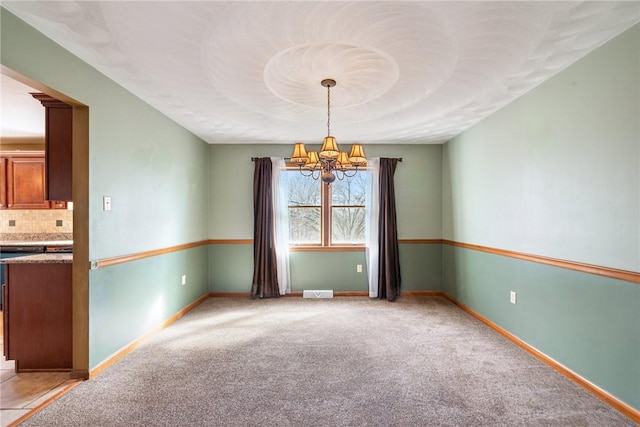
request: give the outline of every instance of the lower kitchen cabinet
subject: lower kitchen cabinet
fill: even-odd
[[[31,263],[27,264],[6,264],[6,282],[4,288],[4,341],[6,358],[15,361],[16,372],[39,371],[66,371],[72,369],[72,263]]]

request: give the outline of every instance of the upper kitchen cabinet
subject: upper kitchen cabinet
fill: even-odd
[[[64,201],[47,201],[45,195],[46,183],[45,158],[44,153],[32,151],[17,151],[15,152],[3,152],[0,158],[0,209],[66,209],[68,204]]]
[[[2,159],[6,164],[7,207],[11,209],[47,209],[51,206],[45,198],[45,162],[43,157],[10,157],[6,159]]]
[[[45,94],[39,93],[32,93],[33,97],[39,100],[46,109],[45,120],[45,161],[46,181],[47,185],[45,191],[47,200],[66,201],[72,201],[72,122],[73,110],[71,106]]]
[[[6,180],[7,159],[3,158],[0,158],[0,209],[6,208],[7,204],[7,178]]]

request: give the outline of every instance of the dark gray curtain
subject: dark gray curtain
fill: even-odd
[[[274,213],[272,191],[272,165],[270,157],[254,159],[255,164],[253,185],[254,207],[254,269],[251,296],[260,298],[279,297],[279,289],[277,275],[276,249],[274,242]]]
[[[380,158],[380,202],[379,225],[379,259],[378,282],[378,298],[393,301],[400,295],[401,279],[397,230],[395,195],[394,182],[394,173],[399,159]]]

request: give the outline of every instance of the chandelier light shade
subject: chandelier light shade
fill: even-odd
[[[320,169],[321,169],[321,163],[318,156],[318,152],[313,151],[309,153],[309,154],[305,164],[306,168],[313,170]]]
[[[358,166],[366,166],[367,160],[365,155],[363,146],[360,144],[353,144],[350,155],[348,159],[353,165]]]
[[[306,164],[308,160],[308,155],[304,143],[296,143],[294,146],[294,151],[291,157],[291,162],[297,165],[302,165]]]
[[[336,86],[336,81],[332,79],[325,79],[321,81],[321,85],[327,88],[327,135],[324,139],[319,153],[315,151],[307,151],[304,143],[295,143],[293,153],[290,159],[291,162],[299,167],[300,172],[305,176],[311,177],[316,180],[320,178],[325,184],[331,184],[336,178],[341,179],[354,176],[357,172],[359,167],[366,167],[367,161],[362,144],[353,144],[349,155],[344,151],[340,151],[335,137],[331,136],[330,127],[330,88]]]
[[[337,142],[333,136],[328,136],[324,138],[322,147],[320,153],[320,157],[328,159],[334,159],[338,157],[340,153],[338,149]]]

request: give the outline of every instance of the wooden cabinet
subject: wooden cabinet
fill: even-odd
[[[67,209],[67,202],[62,200],[50,201],[46,200],[46,186],[47,180],[45,156],[43,152],[16,152],[0,157],[0,209]]]
[[[7,169],[6,165],[7,159],[0,156],[0,209],[5,209],[7,205],[7,174],[6,176]]]
[[[9,348],[8,339],[9,333],[8,335],[7,314],[6,316],[7,311],[6,307],[7,295],[7,287],[5,283],[5,279],[3,276],[2,281],[2,290],[3,312],[3,336],[4,348],[3,354],[7,360],[8,352]]]
[[[7,207],[11,209],[47,209],[51,206],[45,197],[45,188],[46,184],[45,171],[45,159],[42,157],[9,157],[7,160]]]
[[[4,297],[4,349],[6,358],[15,361],[16,372],[35,371],[63,371],[72,369],[72,264],[48,263],[6,264],[6,283],[3,289]]]
[[[72,126],[73,108],[69,105],[58,100],[48,95],[40,93],[32,93],[33,97],[39,100],[46,109],[45,118],[45,147],[47,182],[46,191],[46,200],[72,201]]]

